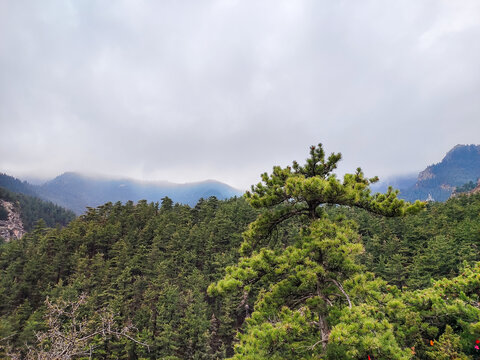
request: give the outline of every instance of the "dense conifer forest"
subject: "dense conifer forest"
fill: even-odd
[[[7,338],[14,348],[25,355],[25,344],[35,344],[35,332],[45,330],[46,325],[42,320],[46,311],[45,300],[47,296],[53,301],[59,299],[74,301],[83,293],[88,299],[80,311],[92,318],[101,309],[107,309],[115,314],[118,325],[132,322],[136,329],[133,335],[151,345],[147,348],[121,339],[95,339],[95,358],[208,358],[210,353],[224,353],[232,342],[237,319],[235,306],[222,307],[219,299],[210,298],[206,292],[207,286],[222,275],[224,267],[235,262],[238,257],[237,249],[241,242],[241,233],[257,215],[242,198],[220,201],[214,198],[199,201],[195,207],[175,204],[165,197],[161,204],[141,202],[135,205],[131,202],[113,204],[109,203],[88,212],[73,221],[64,229],[49,229],[40,224],[20,240],[7,243],[0,247],[0,339]],[[233,308],[234,313],[226,313]]]
[[[10,191],[0,186],[0,199],[13,203],[16,209],[19,213],[24,227],[26,231],[31,231],[38,220],[42,219],[48,227],[65,226],[72,220],[75,218],[75,214],[71,211],[54,204],[48,201],[43,200],[37,197]],[[8,217],[8,213],[4,208],[0,206],[0,220],[6,220]]]
[[[307,163],[284,168],[276,167],[243,197],[220,201],[213,197],[200,200],[194,207],[176,204],[166,197],[159,203],[107,203],[77,218],[64,228],[49,228],[40,222],[22,239],[0,245],[0,357],[32,359],[74,358],[119,359],[480,359],[480,195],[462,195],[441,203],[404,203],[391,188],[386,194],[371,194],[368,187],[377,180],[366,178],[360,169],[339,179],[333,173],[341,156],[333,153],[328,158],[320,145],[311,149]]]

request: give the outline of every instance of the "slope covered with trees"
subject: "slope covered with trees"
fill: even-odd
[[[348,209],[334,209],[335,212],[345,214],[350,218],[355,220],[358,225],[366,251],[361,258],[364,265],[378,275],[399,287],[422,288],[430,285],[432,279],[455,276],[461,273],[462,264],[466,261],[471,263],[480,260],[479,246],[480,242],[480,194],[458,196],[443,203],[427,203],[427,210],[418,214],[400,219],[389,219],[373,216],[365,212]]]
[[[52,302],[74,300],[85,294],[86,303],[82,307],[82,315],[92,319],[102,309],[115,314],[115,321],[120,329],[128,322],[139,330],[134,334],[141,341],[150,345],[148,349],[126,339],[104,338],[100,335],[91,340],[95,343],[94,358],[135,358],[139,356],[147,358],[214,358],[225,355],[232,341],[236,326],[236,317],[219,308],[219,302],[207,296],[206,289],[211,282],[219,279],[224,267],[234,262],[238,257],[237,248],[241,241],[241,233],[255,216],[255,211],[248,206],[242,198],[220,201],[215,198],[200,201],[195,207],[173,204],[170,199],[164,198],[161,205],[142,201],[135,205],[131,202],[126,203],[106,204],[74,220],[64,229],[49,229],[39,225],[20,240],[2,245],[0,251],[0,339],[6,338],[17,352],[26,351],[25,344],[35,345],[35,332],[45,330],[46,326],[42,319],[45,314],[45,299],[49,296]]]
[[[37,197],[39,196],[34,187],[26,181],[22,181],[14,177],[8,175],[4,173],[0,173],[0,187],[11,192],[24,194],[27,195]]]
[[[480,266],[478,262],[480,197],[476,195],[455,197],[444,204],[409,204],[397,198],[397,193],[391,189],[385,194],[372,194],[368,188],[375,178],[367,179],[360,169],[340,180],[333,173],[341,154],[333,154],[326,158],[322,146],[312,148],[306,164],[283,168],[274,167],[272,174],[262,174],[262,181],[244,197],[220,201],[215,198],[203,199],[194,207],[176,204],[166,197],[161,204],[145,202],[107,203],[74,220],[65,229],[48,229],[40,224],[20,240],[0,245],[0,338],[1,356],[29,356],[33,354],[48,354],[68,346],[61,339],[82,339],[71,345],[77,353],[64,358],[133,359],[378,359],[474,359],[479,357],[480,329]]]
[[[437,201],[446,201],[455,189],[471,181],[475,182],[480,176],[480,145],[457,145],[451,149],[439,163],[428,166],[425,170],[419,173],[416,183],[412,186],[401,190],[401,197],[410,201],[417,199],[425,200],[430,195]]]
[[[75,214],[72,212],[50,202],[42,200],[37,197],[26,195],[22,193],[15,193],[4,188],[0,187],[0,199],[14,204],[15,211],[19,212],[25,231],[31,231],[34,227],[35,223],[40,220],[43,220],[48,227],[65,226],[72,220],[75,218]],[[8,212],[0,206],[0,220],[8,218]]]
[[[373,185],[371,188],[375,191],[385,192],[389,186],[400,189],[399,198],[409,201],[414,201],[418,199],[425,200],[430,196],[436,201],[446,201],[452,194],[452,192],[463,192],[475,187],[477,180],[480,176],[480,145],[461,145],[459,144],[451,149],[440,162],[428,166],[422,171],[416,175],[412,174],[407,175],[393,176]]]

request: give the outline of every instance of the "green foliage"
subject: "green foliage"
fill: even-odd
[[[341,154],[331,154],[327,160],[321,144],[310,148],[310,157],[304,166],[294,162],[292,167],[274,167],[271,175],[263,174],[261,182],[244,195],[252,206],[263,210],[245,233],[241,251],[244,256],[236,266],[228,267],[224,279],[209,286],[210,295],[225,295],[240,288],[244,295],[244,304],[249,295],[254,298],[254,308],[253,314],[247,318],[244,331],[240,334],[234,358],[271,358],[276,359],[317,358],[327,355],[332,358],[363,358],[370,353],[394,359],[408,359],[409,350],[401,347],[395,339],[393,327],[384,317],[375,316],[375,306],[356,306],[343,285],[362,270],[355,260],[363,250],[353,224],[340,218],[328,218],[326,205],[356,207],[373,213],[391,217],[418,212],[425,205],[417,201],[413,206],[398,199],[397,192],[390,188],[386,194],[371,194],[368,186],[378,178],[366,179],[360,168],[353,174],[346,174],[341,182],[332,172],[341,158]],[[298,229],[285,243],[269,245],[272,233],[285,222],[294,218],[298,219],[294,224]],[[344,339],[347,332],[352,332],[354,341]],[[333,342],[329,342],[330,333],[334,335]],[[376,335],[365,335],[372,330]],[[339,323],[332,331],[332,324]]]
[[[463,359],[466,355],[471,357],[476,354],[475,341],[480,335],[479,329],[480,313],[479,301],[480,287],[480,262],[473,267],[465,265],[462,274],[452,279],[443,279],[434,283],[432,287],[411,292],[404,292],[401,297],[406,307],[398,312],[397,316],[406,319],[410,319],[409,334],[406,340],[410,345],[415,347],[416,355],[421,359],[442,358],[439,354],[450,354],[452,358]]]
[[[278,225],[293,217],[299,217],[310,221],[322,217],[325,205],[330,204],[361,208],[373,213],[391,217],[400,216],[410,213],[415,213],[422,209],[424,204],[418,201],[412,205],[397,198],[398,192],[389,187],[386,194],[371,194],[369,185],[377,181],[377,177],[367,179],[359,167],[354,174],[345,174],[342,182],[331,172],[336,166],[342,155],[332,153],[327,160],[321,144],[310,147],[310,156],[304,166],[300,166],[297,162],[293,162],[293,168],[289,166],[285,168],[275,166],[271,175],[266,173],[262,174],[262,181],[246,192],[245,197],[254,208],[262,208],[263,212],[250,226],[248,231],[244,235],[245,240],[241,249],[242,253],[247,255],[253,248],[264,245],[260,241],[267,239]]]
[[[465,260],[471,264],[480,260],[478,248],[480,241],[480,222],[477,217],[480,212],[480,194],[474,194],[467,196],[463,195],[451,199],[444,203],[438,203],[428,204],[426,210],[410,216],[401,218],[384,218],[375,216],[361,210],[342,208],[330,209],[329,213],[333,216],[341,215],[353,220],[358,223],[359,229],[366,251],[361,257],[361,261],[367,269],[391,283],[400,287],[413,288],[424,288],[431,285],[431,279],[450,278],[460,274],[461,265]]]
[[[465,354],[461,352],[460,337],[453,332],[452,328],[447,324],[445,331],[440,337],[438,341],[433,343],[432,350],[426,352],[427,356],[431,359],[436,360],[447,360],[454,359],[463,360],[469,359]]]
[[[397,199],[397,191],[389,189],[386,194],[372,194],[368,186],[377,179],[366,179],[360,169],[339,179],[332,172],[342,156],[332,153],[327,159],[321,145],[310,148],[310,156],[302,167],[295,161],[291,167],[277,167],[241,199],[220,201],[215,198],[201,199],[194,208],[177,204],[165,196],[160,204],[147,202],[107,203],[74,220],[64,228],[50,229],[41,221],[22,239],[0,245],[0,357],[7,357],[2,351],[9,342],[15,351],[28,354],[25,345],[34,346],[36,334],[45,334],[52,330],[44,320],[48,313],[47,296],[56,304],[75,303],[81,294],[88,294],[88,301],[81,307],[79,319],[97,325],[101,308],[106,310],[116,328],[136,329],[135,340],[150,345],[148,349],[127,338],[99,336],[82,345],[83,350],[92,347],[92,357],[104,359],[361,359],[477,359],[480,353],[475,347],[480,339],[480,221],[480,195],[460,196],[441,204],[409,204]],[[69,323],[64,317],[58,329],[65,333]],[[2,193],[11,201],[19,201],[10,193]],[[35,347],[47,351],[49,347]]]
[[[72,212],[50,202],[44,201],[36,197],[31,196],[19,193],[14,193],[0,187],[0,199],[14,203],[17,209],[20,213],[21,220],[26,231],[30,231],[34,229],[35,223],[41,219],[50,227],[56,227],[57,225],[64,226],[66,225],[75,218],[75,214]],[[0,217],[2,212],[2,208],[0,205]]]
[[[327,355],[328,359],[367,359],[369,356],[374,359],[406,360],[411,358],[412,353],[410,349],[402,347],[396,337],[395,329],[393,324],[389,322],[385,314],[378,310],[378,306],[374,306],[365,304],[360,304],[359,306],[355,306],[351,309],[343,311],[338,323],[332,330],[329,341],[329,345]]]
[[[238,248],[242,240],[241,233],[257,214],[242,198],[223,201],[211,198],[201,201],[193,208],[172,203],[164,199],[162,205],[141,201],[137,204],[108,203],[95,209],[91,209],[62,229],[51,229],[40,223],[22,239],[0,245],[0,339],[6,337],[16,350],[25,351],[25,344],[34,345],[36,332],[44,330],[45,299],[48,295],[55,302],[74,301],[83,293],[88,294],[88,301],[82,308],[82,315],[93,321],[97,317],[98,309],[105,308],[115,315],[115,323],[120,327],[130,325],[135,326],[138,340],[150,344],[150,351],[124,338],[97,342],[93,357],[108,359],[143,358],[214,359],[232,352],[232,343],[238,320],[225,313],[229,307],[206,295],[207,285],[219,279],[224,268],[238,260]],[[219,320],[211,323],[214,312]]]
[[[474,189],[476,186],[478,184],[472,181],[469,181],[461,186],[457,186],[455,189],[455,194],[465,193],[470,191]],[[478,183],[478,180],[477,181]]]

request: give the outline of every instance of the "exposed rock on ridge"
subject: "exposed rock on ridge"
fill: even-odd
[[[419,174],[417,180],[414,185],[400,190],[400,197],[409,201],[415,201],[416,199],[425,200],[428,196],[432,197],[437,201],[445,201],[451,196],[457,186],[461,186],[471,181],[476,181],[480,176],[480,145],[459,145],[452,148],[444,157],[441,162],[429,166]]]
[[[453,192],[451,196],[451,198],[456,197],[462,195],[467,195],[467,196],[475,194],[480,193],[480,177],[477,182],[477,184],[475,188],[471,190],[466,192],[462,192],[458,193],[454,191]]]
[[[23,224],[20,217],[20,213],[16,210],[14,204],[10,202],[0,199],[0,203],[8,212],[8,220],[4,221],[0,221],[0,236],[7,241],[9,241],[13,238],[19,239],[26,233],[24,229]]]

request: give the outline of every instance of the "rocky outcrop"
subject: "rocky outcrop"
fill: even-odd
[[[13,203],[0,199],[0,204],[7,210],[8,214],[8,220],[4,221],[0,221],[0,235],[4,240],[9,241],[14,238],[18,239],[22,237],[26,233],[24,229],[23,224],[20,217],[20,213],[16,209]]]
[[[455,189],[452,193],[450,197],[451,198],[457,197],[463,195],[467,195],[467,196],[475,194],[480,193],[480,177],[477,182],[476,187],[469,191],[457,192]]]
[[[480,193],[480,178],[477,183],[477,186],[472,190],[467,193],[469,195],[473,194]]]
[[[424,171],[420,172],[418,176],[418,181],[416,186],[418,187],[420,182],[435,178],[434,172],[433,174],[431,167],[427,167]]]
[[[471,181],[476,181],[480,176],[480,145],[457,145],[447,153],[441,162],[429,166],[419,174],[415,184],[405,188],[400,188],[400,198],[410,201],[432,199],[436,201],[446,201],[454,192],[456,188],[468,183]]]

